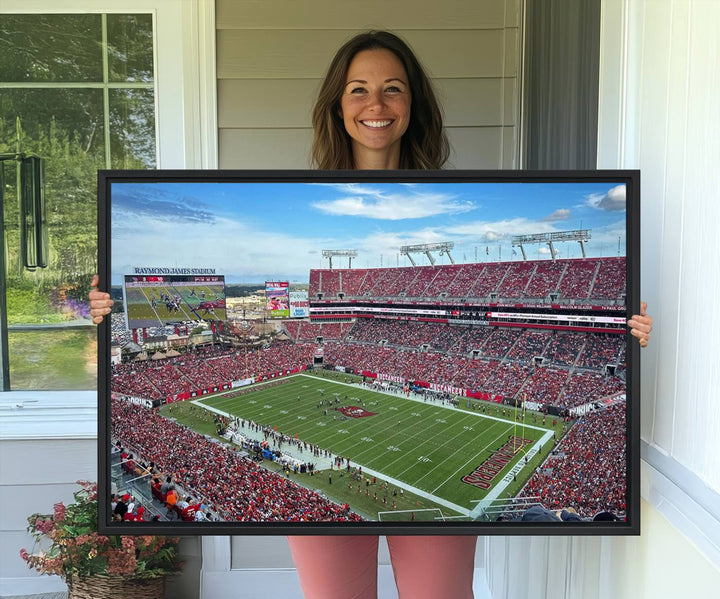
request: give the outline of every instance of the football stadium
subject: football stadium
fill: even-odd
[[[479,521],[512,520],[532,506],[573,511],[586,520],[601,512],[623,520],[626,508],[625,257],[605,257],[477,262],[435,264],[434,253],[451,250],[432,245],[405,248],[412,266],[361,268],[310,268],[303,307],[293,318],[248,318],[226,307],[223,286],[162,287],[137,287],[126,297],[144,327],[129,329],[121,315],[114,315],[112,329],[114,352],[111,380],[112,477],[118,488],[133,489],[146,511],[139,519],[242,522]],[[195,320],[188,313],[201,292],[223,305]],[[190,342],[191,330],[200,322],[209,325],[201,341]],[[416,265],[411,253],[424,253],[432,264]],[[180,298],[172,317],[162,300]]]

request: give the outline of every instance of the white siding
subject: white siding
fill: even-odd
[[[335,49],[357,32],[373,28],[392,29],[409,42],[435,81],[444,108],[445,122],[453,149],[449,168],[517,168],[520,55],[519,0],[456,1],[444,3],[404,0],[393,2],[330,2],[299,3],[292,0],[271,3],[221,0],[217,4],[217,48],[219,164],[221,168],[308,168],[311,137],[310,115],[319,85]],[[382,22],[368,20],[367,15],[383,14]]]

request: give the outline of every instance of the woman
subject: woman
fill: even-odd
[[[440,169],[449,156],[449,146],[442,127],[442,116],[429,79],[409,47],[396,35],[380,31],[357,35],[340,48],[330,65],[321,88],[312,117],[314,132],[312,155],[314,165],[321,169]],[[388,544],[400,599],[471,599],[476,536],[390,536]],[[378,536],[289,536],[289,542],[305,596],[309,599],[376,598]],[[641,313],[628,322],[642,346],[646,345],[652,323],[643,303]],[[92,321],[99,323],[113,304],[108,295],[95,290],[90,293]]]

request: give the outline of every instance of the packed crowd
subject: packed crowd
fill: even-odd
[[[298,324],[298,336],[306,325],[312,333],[335,335],[349,329],[344,341],[334,341],[329,335],[323,346],[325,364],[401,377],[405,379],[447,384],[475,391],[517,397],[519,393],[550,404],[573,407],[624,389],[624,378],[600,371],[608,364],[616,365],[625,341],[620,335],[558,333],[545,331],[483,327],[451,326],[429,323],[375,320],[360,320],[350,329],[350,323]],[[317,343],[284,341],[259,350],[209,348],[190,352],[179,357],[153,361],[135,361],[113,366],[112,391],[127,395],[152,399],[164,399],[168,396],[228,385],[236,380],[256,378],[304,367],[312,363]],[[545,366],[537,367],[534,357],[545,357]],[[470,350],[479,350],[479,357],[473,357]]]
[[[575,298],[582,299],[592,297],[591,290],[593,279],[598,267],[598,261],[594,260],[581,260],[574,264],[572,269],[568,268],[557,286],[561,297],[566,298]]]
[[[530,261],[520,261],[509,263],[504,276],[497,290],[499,297],[526,297],[526,289],[536,267],[534,263]]]
[[[626,260],[623,258],[607,258],[602,261],[596,275],[592,291],[592,296],[597,298],[618,299],[626,290]]]
[[[348,505],[338,505],[276,473],[269,471],[225,445],[213,442],[208,438],[163,417],[158,413],[121,400],[112,400],[111,437],[125,446],[134,448],[139,454],[153,460],[158,468],[225,520],[246,522],[265,521],[297,522],[304,521],[360,521],[360,517],[349,511]]]
[[[573,507],[582,518],[592,517],[599,512],[605,511],[620,515],[626,512],[626,443],[625,404],[621,403],[606,409],[589,413],[578,422],[561,441],[543,466],[535,472],[517,498],[539,497],[542,505],[551,510],[556,510],[568,507]]]
[[[317,337],[323,337],[324,340],[340,340],[347,334],[352,327],[352,323],[328,323],[312,323],[307,321],[297,320],[288,320],[283,323],[291,339],[296,342],[315,342]]]
[[[310,297],[317,297],[320,293],[325,299],[335,297],[341,292],[346,297],[438,297],[444,294],[448,297],[488,297],[492,292],[501,297],[528,298],[546,298],[550,292],[559,292],[561,297],[577,299],[598,298],[619,299],[625,288],[625,257],[556,260],[497,262],[427,266],[365,269],[331,269],[310,270]]]
[[[621,335],[601,334],[587,336],[585,347],[578,362],[578,366],[586,368],[592,368],[597,369],[605,367],[607,364],[616,365],[618,361],[622,346],[624,346],[624,340]]]
[[[622,378],[595,372],[587,372],[576,372],[570,379],[557,400],[557,404],[564,408],[571,408],[583,405],[587,403],[589,398],[597,398],[613,396],[620,393],[624,393],[626,389],[625,382]]]
[[[449,287],[456,278],[461,270],[463,269],[463,265],[447,265],[439,268],[435,276],[425,290],[426,297],[438,297],[443,293],[448,293]]]
[[[127,395],[152,399],[164,399],[169,395],[191,392],[215,386],[226,385],[236,380],[262,376],[311,364],[315,345],[305,345],[277,342],[273,346],[257,351],[217,349],[211,353],[194,351],[175,358],[168,358],[156,361],[135,361],[112,365],[111,391]]]
[[[543,355],[552,365],[569,366],[574,364],[584,345],[586,336],[573,333],[557,332],[551,338],[544,350]]]

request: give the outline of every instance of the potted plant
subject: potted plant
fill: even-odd
[[[181,571],[182,566],[178,554],[178,539],[154,535],[134,536],[104,536],[97,533],[98,508],[97,485],[86,481],[77,481],[81,488],[74,493],[75,501],[66,506],[62,503],[55,504],[53,514],[34,514],[28,517],[28,532],[36,539],[32,554],[22,548],[20,554],[30,567],[43,574],[60,575],[68,585],[68,599],[94,599],[116,595],[141,599],[163,599],[165,576]]]

